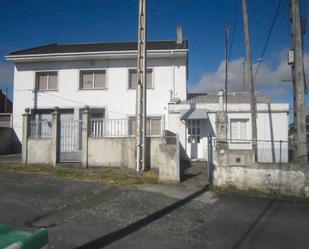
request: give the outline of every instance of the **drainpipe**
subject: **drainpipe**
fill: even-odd
[[[224,106],[223,101],[224,92],[221,88],[221,91],[220,89],[218,93],[219,105],[219,111],[223,111],[224,110]]]
[[[171,51],[172,61],[172,82],[173,86],[172,91],[172,98],[175,98],[175,60],[174,51]]]

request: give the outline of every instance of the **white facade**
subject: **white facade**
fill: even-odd
[[[105,108],[105,118],[110,118],[112,119],[134,117],[136,112],[136,90],[128,88],[129,76],[129,69],[136,69],[136,59],[132,58],[107,58],[97,59],[96,57],[84,59],[82,57],[71,60],[51,60],[35,61],[38,59],[32,59],[29,61],[15,62],[14,79],[14,91],[13,95],[14,105],[14,116],[13,123],[14,129],[19,139],[21,139],[21,118],[25,108],[36,109],[53,109],[56,105],[61,109],[74,109],[75,120],[79,118],[79,110],[87,104],[91,108]],[[186,99],[187,60],[185,52],[180,55],[168,53],[166,53],[161,56],[149,56],[148,65],[153,71],[152,76],[153,88],[147,90],[147,116],[163,117],[167,116],[168,110],[168,103],[172,97],[178,98],[182,100]],[[106,73],[106,89],[97,89],[81,90],[79,86],[80,82],[80,70],[99,70],[104,69]],[[35,91],[36,77],[36,72],[46,72],[49,71],[57,71],[57,90]]]
[[[179,138],[183,148],[183,150],[189,158],[204,159],[208,159],[208,137],[216,138],[216,114],[220,109],[219,104],[207,103],[202,104],[197,104],[193,107],[188,104],[169,104],[168,129],[171,131],[179,134]],[[289,108],[288,104],[271,104],[261,103],[257,105],[257,129],[258,151],[258,161],[263,162],[288,162],[288,118]],[[228,104],[228,129],[227,136],[229,143],[228,148],[232,150],[251,150],[252,148],[251,120],[250,105],[248,104]],[[200,142],[192,144],[192,142],[188,139],[189,135],[188,128],[188,121],[181,120],[181,114],[184,110],[188,110],[191,108],[207,110],[208,115],[208,119],[200,120]],[[231,125],[234,120],[239,121],[246,121],[247,125],[245,129],[245,138],[237,140],[237,139],[231,137],[232,132]],[[281,154],[280,151],[280,147],[281,145]],[[280,140],[283,142],[280,144]]]

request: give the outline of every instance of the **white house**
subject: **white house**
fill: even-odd
[[[34,119],[49,120],[51,112],[55,106],[60,108],[61,120],[80,120],[82,108],[87,104],[90,108],[90,118],[94,120],[94,135],[103,132],[103,128],[96,126],[95,119],[113,120],[113,127],[118,127],[116,136],[135,135],[136,93],[136,72],[137,42],[116,42],[114,43],[62,44],[52,44],[10,53],[5,59],[14,62],[13,127],[20,142],[22,137],[22,118],[25,108],[30,108]],[[181,39],[175,41],[148,41],[147,107],[148,123],[148,134],[155,136],[162,136],[165,130],[179,135],[184,154],[189,158],[202,159],[207,159],[207,138],[216,136],[215,116],[219,109],[219,100],[217,95],[197,94],[187,94],[188,60],[188,42]],[[229,143],[229,149],[251,150],[251,124],[250,109],[248,93],[236,93],[228,95]],[[279,140],[288,141],[288,104],[271,104],[269,100],[257,93],[257,105],[258,115],[257,120],[258,140]],[[278,145],[270,142],[259,142],[259,161],[278,161]],[[281,156],[282,161],[287,161],[287,146]]]

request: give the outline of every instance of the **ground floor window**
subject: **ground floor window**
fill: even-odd
[[[200,143],[200,120],[188,120],[187,123],[187,127],[188,131],[187,134],[187,139],[188,143]]]
[[[146,125],[147,135],[161,135],[161,117],[148,117],[146,121]],[[131,135],[135,135],[136,133],[136,118],[131,117],[130,119],[129,117],[129,134]]]
[[[249,140],[249,119],[231,119],[230,122],[230,138],[233,143],[233,141],[242,142],[246,142],[246,140]]]

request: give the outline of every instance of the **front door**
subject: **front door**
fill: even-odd
[[[201,122],[202,121],[193,119],[194,120],[188,120],[187,123],[187,147],[188,151],[187,152],[191,159],[196,159],[201,157],[200,153],[199,153],[201,145],[200,146],[201,140]]]

